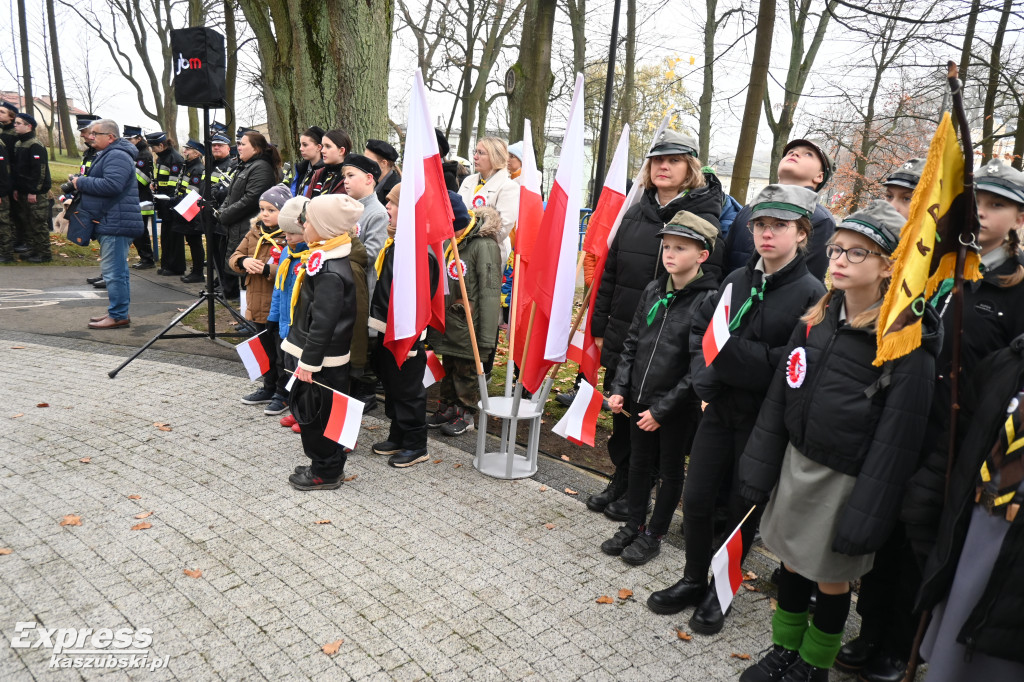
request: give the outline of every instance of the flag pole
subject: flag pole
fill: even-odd
[[[474,359],[480,393],[481,407],[487,411],[488,403],[487,386],[480,357],[475,328],[473,323],[472,312],[465,284],[457,242],[455,236],[449,241],[453,249],[454,262],[460,264],[455,268],[458,278],[460,292],[467,323]],[[477,428],[486,428],[486,422]]]
[[[508,354],[506,366],[505,391],[505,396],[510,397],[512,392],[513,386],[515,338],[515,333],[517,325],[518,295],[520,279],[519,275],[520,271],[520,255],[516,254],[514,259],[513,274],[513,285],[512,296],[510,302],[510,322],[508,328]]]
[[[951,408],[948,429],[947,457],[944,486],[944,501],[948,503],[951,476],[956,454],[957,421],[959,416],[959,383],[961,367],[962,337],[964,309],[964,275],[968,247],[976,248],[979,228],[974,191],[974,161],[970,127],[963,104],[963,84],[958,77],[958,65],[952,61],[947,61],[947,78],[952,97],[952,110],[957,120],[964,158],[963,191],[964,205],[954,271],[953,306],[950,381]],[[929,608],[922,613],[914,640],[904,680],[911,681],[915,678],[919,661],[920,648],[932,614]]]
[[[574,318],[570,330],[569,335],[570,345],[574,335],[578,329],[589,306],[589,300],[595,282],[591,282],[591,285],[586,288],[583,298],[583,304]],[[542,397],[541,404],[546,403],[550,391],[557,375],[560,370],[565,363],[565,360],[556,364],[552,367],[541,388],[540,395]]]

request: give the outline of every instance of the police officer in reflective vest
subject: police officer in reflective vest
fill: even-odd
[[[138,153],[135,171],[138,184],[140,207],[146,231],[138,238],[133,242],[141,261],[132,265],[133,269],[150,269],[156,266],[150,237],[155,211],[152,188],[154,171],[153,155],[144,137],[141,127],[125,125],[123,131],[123,136],[136,146]]]
[[[161,222],[160,235],[160,258],[161,266],[157,274],[167,276],[182,276],[185,270],[184,241],[182,234],[170,228],[173,224],[173,214],[172,203],[177,191],[179,179],[185,165],[184,158],[178,153],[166,132],[159,131],[145,135],[145,139],[155,154],[154,163],[153,189],[157,216]]]

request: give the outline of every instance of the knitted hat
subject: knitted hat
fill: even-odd
[[[982,169],[975,174],[975,190],[984,191],[999,195],[1018,204],[1024,204],[1024,173],[1013,168],[994,158]]]
[[[266,202],[273,205],[280,210],[288,200],[292,198],[292,193],[286,185],[282,184],[278,184],[265,191],[260,197],[260,202]]]
[[[189,139],[185,146],[186,148],[190,148],[198,151],[201,155],[205,155],[206,152],[205,147],[203,144],[193,139]]]
[[[23,120],[31,125],[32,125],[34,129],[37,125],[36,119],[32,116],[27,113],[22,112],[17,114],[16,117]]]
[[[373,176],[375,182],[379,180],[381,174],[381,170],[379,164],[368,157],[361,154],[353,153],[348,155],[343,159],[342,167],[351,166],[356,168],[362,172],[370,174]]]
[[[18,108],[13,104],[9,102],[5,101],[0,101],[0,107],[8,109],[13,113],[16,114],[19,112]]]
[[[364,210],[363,204],[347,195],[339,194],[319,195],[306,205],[306,213],[307,219],[322,238],[328,239],[345,234],[356,235],[357,223]]]
[[[646,157],[650,158],[658,156],[663,156],[679,154],[687,154],[697,157],[699,145],[695,137],[672,130],[665,129],[655,141]]]
[[[400,200],[401,184],[403,183],[398,183],[390,190],[386,196],[386,200],[398,206]]]
[[[799,146],[805,146],[814,150],[818,156],[823,170],[823,180],[814,188],[819,191],[828,181],[834,173],[835,165],[831,157],[827,154],[819,143],[804,139],[796,139],[788,142],[783,151],[783,158],[793,148]]]
[[[168,138],[167,133],[162,131],[158,131],[144,135],[148,144],[152,145],[156,144],[160,144],[166,142]]]
[[[522,162],[523,152],[524,141],[519,141],[508,146],[508,152],[510,156],[514,156]]]
[[[807,188],[794,185],[772,184],[761,190],[751,203],[752,209],[750,219],[766,216],[786,220],[796,220],[801,217],[809,217],[813,214],[817,200],[817,193]]]
[[[891,173],[881,184],[898,186],[913,190],[917,185],[920,179],[927,159],[919,158],[915,158],[907,161],[902,166]]]
[[[365,148],[384,159],[393,163],[397,161],[399,155],[396,149],[386,141],[374,139],[369,139],[366,144]]]
[[[468,227],[471,219],[470,214],[461,196],[454,192],[449,190],[448,193],[454,216],[453,225],[454,231],[458,232]]]
[[[658,233],[659,238],[669,234],[676,235],[698,241],[705,250],[713,251],[719,231],[714,225],[700,217],[688,211],[679,211],[673,217]]]
[[[309,198],[302,196],[287,199],[279,210],[278,224],[281,230],[286,233],[297,234],[303,234],[303,225],[300,224],[298,219],[306,205],[310,202]]]
[[[898,245],[900,234],[907,220],[887,202],[881,199],[872,201],[865,209],[852,214],[837,224],[836,229],[844,229],[859,233],[875,242],[889,253],[893,252]]]

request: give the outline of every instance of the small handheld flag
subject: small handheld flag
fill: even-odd
[[[188,221],[192,221],[200,211],[199,203],[201,196],[193,189],[173,208]]]
[[[426,365],[423,380],[424,388],[427,388],[435,383],[439,382],[446,374],[441,361],[433,351],[426,350]]]
[[[743,549],[742,536],[740,532],[743,524],[756,507],[752,507],[747,513],[713,557],[711,564],[715,580],[715,587],[721,610],[725,613],[743,581],[743,577],[741,568]]]
[[[730,338],[729,326],[732,283],[728,283],[723,290],[718,304],[714,312],[711,322],[702,339],[702,347],[705,365],[709,367]]]
[[[557,434],[578,445],[585,444],[594,447],[597,421],[603,402],[603,395],[584,379],[580,384],[575,399],[561,420],[553,427],[552,431]]]
[[[262,332],[234,347],[236,351],[239,355],[247,371],[250,380],[253,381],[265,374],[270,368],[270,361],[263,347],[259,337]]]
[[[324,429],[324,436],[348,448],[355,449],[361,424],[361,418],[365,404],[354,398],[332,390],[332,402],[329,419]]]

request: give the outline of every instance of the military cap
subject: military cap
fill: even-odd
[[[125,125],[123,129],[123,137],[127,138],[136,137],[142,137],[143,133],[141,127]]]
[[[0,107],[6,108],[10,110],[11,112],[15,114],[19,113],[18,108],[13,104],[9,102],[5,101],[0,101]]]
[[[371,139],[367,141],[365,148],[383,158],[393,163],[397,160],[399,156],[397,150],[391,145],[385,141],[375,139]]]
[[[647,158],[670,155],[681,154],[687,154],[696,157],[698,153],[698,143],[695,137],[672,130],[665,129],[655,141],[647,155]]]
[[[766,216],[787,220],[796,220],[801,217],[809,217],[813,214],[817,201],[817,193],[807,188],[795,185],[772,184],[761,190],[751,203],[752,209],[750,219]]]
[[[890,174],[882,183],[884,185],[890,185],[902,187],[913,190],[919,182],[927,159],[919,158],[914,158],[909,160]]]
[[[354,153],[346,156],[343,161],[342,167],[351,166],[356,168],[363,172],[371,174],[375,182],[380,179],[381,171],[379,164],[366,156]]]
[[[1019,204],[1024,204],[1024,174],[999,160],[993,159],[982,169],[975,174],[975,190],[984,191],[999,195]]]
[[[889,253],[893,252],[898,244],[901,232],[906,222],[905,218],[886,201],[878,199],[871,202],[863,209],[852,214],[844,219],[837,225],[835,229],[844,229],[859,233],[875,242]]]
[[[835,165],[833,160],[829,154],[827,154],[821,144],[807,139],[797,139],[789,141],[783,151],[783,158],[793,148],[799,146],[805,146],[814,150],[819,158],[823,171],[823,180],[814,188],[819,191],[828,181],[832,176],[835,170]]]
[[[688,211],[678,211],[669,222],[665,224],[658,234],[659,238],[667,234],[676,235],[698,241],[705,250],[713,251],[719,231],[717,227],[700,217]]]
[[[23,120],[28,123],[34,127],[36,127],[37,123],[35,118],[27,113],[21,112],[16,115],[15,117]]]
[[[81,131],[89,127],[94,122],[100,119],[101,116],[89,114],[76,114],[76,121],[77,129]]]
[[[230,141],[226,136],[217,134],[219,135],[213,135],[210,139],[211,145],[220,144],[230,145]]]
[[[197,151],[202,155],[205,155],[206,152],[205,147],[202,143],[190,138],[186,144],[185,147],[193,149]]]
[[[145,137],[147,143],[151,145],[165,143],[168,138],[167,133],[163,131],[157,131],[155,132],[146,134]]]

